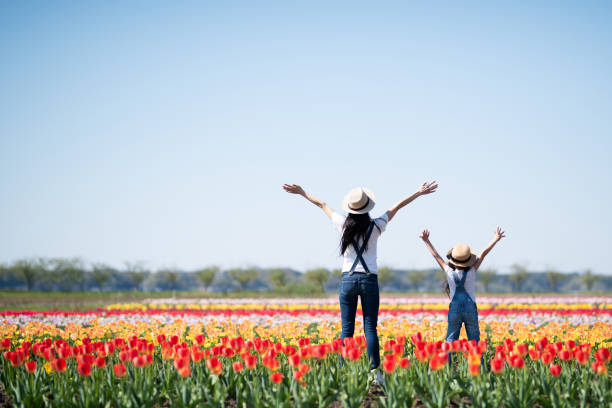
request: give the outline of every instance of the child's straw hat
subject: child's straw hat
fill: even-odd
[[[471,267],[476,263],[477,259],[476,255],[467,244],[461,244],[457,245],[447,252],[447,256],[449,263],[457,267]]]

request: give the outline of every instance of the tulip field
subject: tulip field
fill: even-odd
[[[321,407],[535,407],[612,407],[610,352],[612,344],[612,297],[499,296],[479,297],[481,341],[466,341],[464,330],[459,341],[444,343],[448,300],[443,297],[382,297],[378,323],[384,384],[370,385],[369,366],[359,314],[354,337],[341,340],[338,299],[159,299],[133,304],[116,304],[92,310],[0,311],[0,347],[2,351],[0,380],[3,386],[4,404],[17,407]]]

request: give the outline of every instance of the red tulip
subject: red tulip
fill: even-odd
[[[606,365],[601,362],[602,361],[595,361],[593,362],[592,367],[594,371],[598,374],[599,374],[603,375],[607,373],[607,369]]]
[[[241,372],[244,368],[243,363],[239,361],[232,363],[232,366],[235,372]]]
[[[129,354],[125,351],[121,351],[119,354],[119,359],[123,362],[125,362],[129,360],[130,358]]]
[[[176,370],[179,371],[185,367],[189,365],[189,360],[186,358],[179,358],[177,357],[173,362],[173,364]]]
[[[385,359],[382,364],[383,368],[384,371],[388,374],[390,374],[394,372],[396,368],[396,359],[394,358],[385,358]],[[391,355],[387,355],[392,357],[394,357]]]
[[[60,373],[65,371],[67,366],[64,358],[59,358],[50,362],[50,364],[53,371]]]
[[[97,357],[95,361],[95,365],[99,368],[101,368],[105,367],[106,363],[106,362],[105,358],[101,357]]]
[[[541,359],[542,363],[549,365],[554,359],[554,355],[548,352],[544,352],[543,354],[542,352]]]
[[[562,368],[559,364],[552,364],[550,367],[550,373],[554,376],[558,376],[561,374]]]
[[[605,363],[609,361],[611,356],[610,350],[607,348],[600,348],[595,352],[595,356],[596,360],[602,363]]]
[[[358,361],[361,357],[362,352],[359,348],[351,347],[345,347],[343,350],[342,354],[345,359],[352,361]]]
[[[402,358],[399,363],[399,366],[403,369],[405,369],[409,368],[410,362],[411,361],[407,358]]]
[[[434,355],[433,355],[429,362],[429,364],[430,370],[434,371],[442,369],[447,361],[448,357],[447,353],[441,352]]]
[[[111,342],[106,342],[104,346],[104,350],[107,355],[110,355],[114,354],[115,348],[113,343]]]
[[[545,337],[543,337],[543,338],[537,341],[536,342],[536,348],[541,351],[545,348],[548,343],[548,339]]]
[[[146,365],[146,359],[144,356],[138,355],[140,356],[137,356],[132,359],[132,363],[134,366],[134,367],[138,368],[142,367]]]
[[[124,364],[120,363],[116,363],[118,364],[114,364],[113,369],[116,376],[121,378],[122,377],[124,376],[126,372],[126,368]]]
[[[560,351],[559,351],[558,355],[560,360],[563,361],[568,361],[572,359],[572,353],[570,350],[564,349]]]
[[[91,375],[91,365],[88,363],[84,363],[82,364],[77,364],[77,370],[80,375],[86,377],[90,375]]]
[[[3,338],[0,344],[0,348],[3,350],[5,350],[10,349],[11,345],[11,339],[7,338]]]
[[[218,358],[214,357],[209,359],[206,362],[207,367],[212,374],[217,375],[217,376],[221,374],[223,368],[222,364]]]
[[[270,375],[270,380],[274,383],[278,384],[282,382],[283,378],[283,377],[282,373],[278,372],[275,372]]]
[[[36,370],[36,361],[30,360],[25,363],[25,367],[28,372],[30,373],[34,373]]]
[[[587,353],[579,349],[575,351],[574,355],[577,362],[582,365],[586,365],[589,361],[589,353]]]
[[[191,369],[189,365],[188,365],[179,370],[178,372],[180,376],[185,378],[190,376],[191,374]]]
[[[289,365],[292,367],[297,367],[299,364],[301,360],[300,361],[300,356],[296,353],[297,354],[290,355],[288,358]]]
[[[521,355],[519,356],[524,357],[528,352],[528,348],[527,344],[521,343],[523,344],[518,344],[515,346],[516,354]]]
[[[530,358],[534,361],[535,361],[539,360],[542,354],[541,351],[535,348],[530,348],[529,351]]]
[[[512,357],[511,362],[512,367],[518,369],[522,369],[524,366],[524,360],[519,356],[516,355]]]
[[[469,364],[469,373],[473,376],[478,376],[480,373],[480,364]]]
[[[244,358],[245,364],[247,369],[251,370],[256,368],[257,364],[257,356],[255,355],[248,355]]]

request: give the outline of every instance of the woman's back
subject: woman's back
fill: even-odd
[[[368,241],[368,244],[362,256],[368,268],[370,273],[377,274],[377,241],[381,234],[385,231],[388,221],[388,217],[386,213],[372,221],[376,224]],[[356,257],[356,251],[353,245],[348,245],[343,255],[343,259],[342,272],[349,272],[354,264]],[[343,233],[344,226],[347,218],[333,211],[331,218],[333,225],[338,232]],[[354,272],[366,272],[361,262],[357,262]],[[362,239],[358,239],[357,244],[360,249],[363,244]]]

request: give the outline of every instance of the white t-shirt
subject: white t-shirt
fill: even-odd
[[[465,290],[472,300],[476,303],[475,294],[476,271],[472,266],[467,272],[467,276],[464,285]],[[463,276],[464,271],[457,269],[455,271],[446,263],[445,271],[450,290],[450,294],[449,295],[452,302],[456,289],[456,285],[453,276],[453,272],[455,272],[460,280]]]
[[[373,230],[368,242],[367,248],[362,255],[362,256],[368,267],[370,273],[377,274],[377,242],[381,233],[385,231],[388,221],[388,217],[386,213],[383,215],[373,220],[376,226]],[[343,261],[342,272],[349,272],[356,258],[356,252],[353,245],[349,245],[346,250],[343,256]],[[346,217],[335,212],[333,212],[331,219],[333,224],[337,231],[341,233],[343,232],[343,227]],[[355,271],[358,272],[366,272],[361,262],[358,262]],[[358,243],[360,247],[362,244],[361,239]]]

